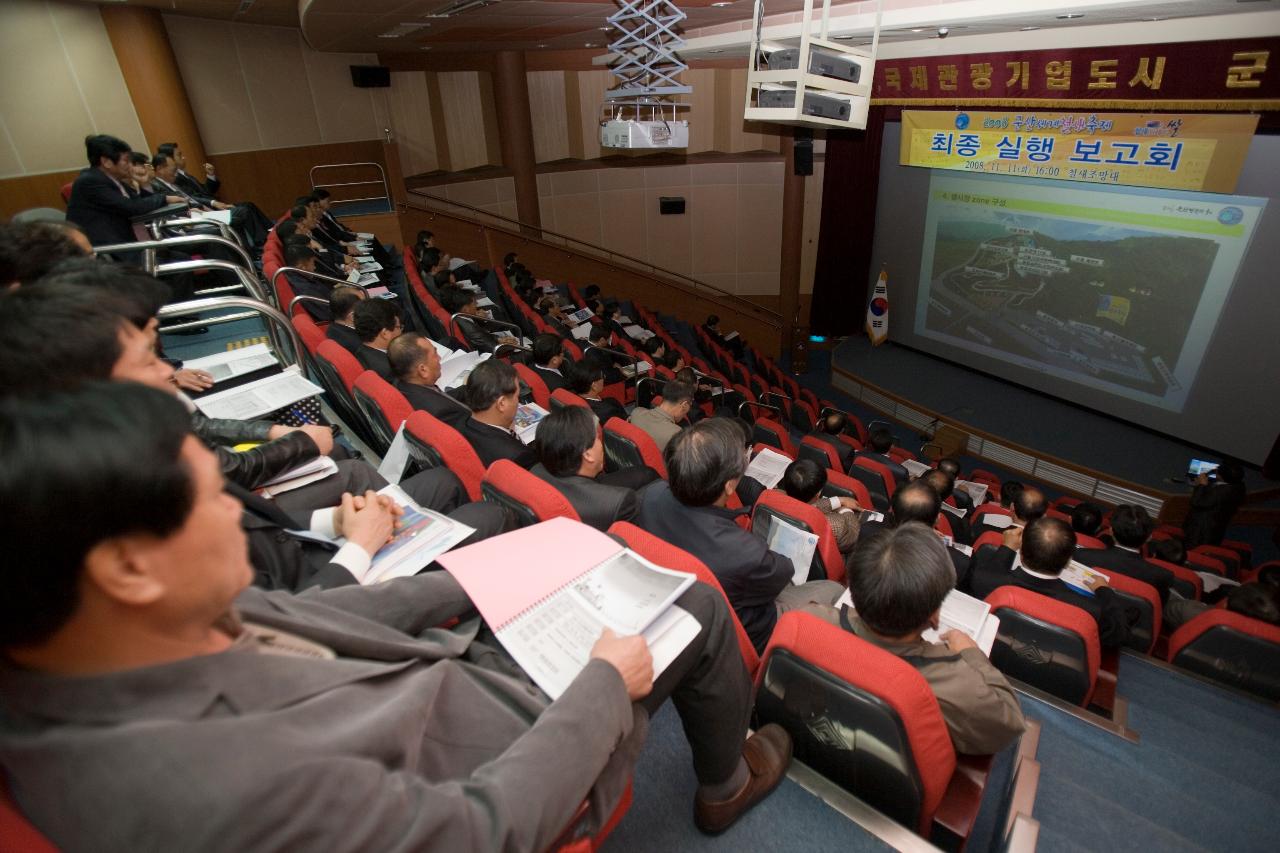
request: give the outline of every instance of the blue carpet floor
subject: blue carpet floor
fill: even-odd
[[[790,780],[784,780],[778,789],[720,837],[703,836],[693,825],[693,801],[696,785],[689,748],[673,706],[668,702],[651,721],[651,728],[634,777],[634,802],[624,819],[603,846],[604,853],[623,853],[627,851],[678,851],[708,849],[731,850],[736,853],[829,850],[856,851],[886,851],[892,849]]]
[[[1034,815],[1041,823],[1038,851],[1188,851],[1203,850],[1266,851],[1277,849],[1276,815],[1280,813],[1280,720],[1275,709],[1152,665],[1136,655],[1121,657],[1120,693],[1130,701],[1129,726],[1141,733],[1141,742],[1134,745],[1058,712],[1030,698],[1023,699],[1025,713],[1040,720],[1043,726],[1038,755],[1042,770]]]

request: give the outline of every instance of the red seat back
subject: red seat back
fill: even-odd
[[[975,552],[978,548],[989,545],[999,547],[1003,545],[1003,539],[1002,532],[998,531],[986,531],[979,536],[973,543],[972,547]]]
[[[413,412],[413,408],[401,392],[388,383],[373,370],[365,370],[356,380],[353,386],[352,395],[358,408],[369,422],[375,435],[379,437],[385,445],[380,452],[385,453],[396,433]]]
[[[295,313],[291,318],[291,322],[307,350],[312,356],[316,355],[319,345],[327,339],[325,331],[321,329],[306,311]]]
[[[1207,544],[1203,544],[1190,549],[1192,553],[1219,560],[1223,564],[1227,576],[1234,578],[1238,575],[1241,561],[1239,553],[1230,549]]]
[[[472,501],[482,500],[482,483],[485,473],[484,465],[469,442],[456,430],[424,411],[415,409],[409,416],[405,426],[406,434],[411,443],[419,444],[430,452],[439,463],[449,468],[461,481]]]
[[[845,565],[827,519],[817,507],[797,500],[776,489],[770,489],[763,492],[757,499],[752,512],[752,529],[767,537],[769,530],[770,516],[776,516],[787,522],[806,528],[819,536],[815,554],[828,579],[843,583],[845,576]]]
[[[1145,561],[1168,571],[1178,579],[1191,584],[1195,587],[1195,600],[1202,600],[1204,590],[1204,581],[1197,572],[1188,567],[1151,557],[1144,557]]]
[[[549,394],[549,404],[546,408],[550,410],[554,408],[550,403],[550,401],[565,405],[579,406],[590,410],[590,406],[584,398],[564,388],[559,388]]]
[[[984,599],[1001,619],[1000,633],[991,655],[992,664],[1007,674],[1087,708],[1096,685],[1101,653],[1097,624],[1085,610],[1020,587],[1002,585]]]
[[[550,393],[545,382],[533,369],[522,363],[513,362],[512,365],[520,379],[524,381],[530,387],[535,402],[544,409],[549,411],[551,406]]]
[[[819,466],[825,469],[842,469],[839,454],[834,447],[824,440],[811,435],[807,435],[802,438],[799,450],[802,457],[807,456],[803,448],[810,448],[812,452],[816,454],[813,458],[818,461],[817,456],[820,455],[823,460]]]
[[[1106,543],[1095,537],[1080,533],[1076,534],[1078,548],[1101,549],[1106,548]]]
[[[762,709],[762,699],[766,697],[775,656],[784,651],[890,707],[902,724],[910,754],[903,757],[913,764],[921,786],[916,830],[927,836],[934,815],[947,790],[956,766],[956,757],[946,724],[931,688],[915,668],[898,657],[812,615],[793,611],[781,615],[764,653],[757,678],[757,710]],[[813,767],[855,759],[844,750],[834,750],[811,731],[791,731],[798,759]],[[883,750],[887,745],[874,737],[854,739],[853,750]],[[875,799],[876,791],[854,792],[864,799]],[[840,722],[844,725],[856,724],[853,720]]]
[[[342,382],[348,395],[352,393],[356,379],[364,372],[364,368],[351,353],[335,341],[326,339],[317,345],[316,358],[330,365]]]
[[[644,431],[622,419],[613,416],[604,426],[604,437],[607,448],[611,441],[633,446],[644,463],[655,471],[664,479],[668,479],[667,469],[661,453],[653,439]]]
[[[1012,518],[1013,512],[997,503],[989,502],[978,506],[974,510],[972,515],[976,518],[986,514],[992,514],[1001,515]]]
[[[754,425],[758,435],[762,432],[768,436],[763,442],[781,451],[794,460],[797,456],[797,451],[786,429],[778,422],[768,417],[760,416],[755,419]]]
[[[1162,622],[1162,604],[1159,594],[1155,588],[1149,584],[1130,577],[1119,572],[1108,572],[1109,584],[1115,592],[1143,600],[1145,604],[1144,609],[1149,609],[1151,615],[1150,642],[1145,644],[1145,648],[1138,649],[1147,655],[1151,653],[1161,632]]]
[[[866,486],[862,483],[843,472],[835,469],[829,469],[827,473],[828,485],[851,494],[861,507],[868,510],[873,508],[872,498]]]
[[[854,464],[860,467],[879,474],[883,481],[887,497],[891,500],[896,490],[896,483],[892,471],[883,463],[864,457],[860,456],[854,458]]]
[[[19,811],[6,786],[0,779],[0,850],[11,851],[15,853],[58,853],[58,848]],[[64,188],[69,193],[69,184]]]
[[[1226,576],[1227,572],[1227,567],[1223,561],[1215,557],[1194,549],[1186,553],[1186,557],[1187,563],[1195,566],[1202,570],[1209,571],[1222,576]]]
[[[555,517],[566,517],[580,522],[580,517],[566,497],[556,488],[508,459],[498,459],[492,463],[482,479],[482,492],[486,500],[506,505],[519,516],[525,525],[548,520]]]
[[[1176,630],[1170,638],[1167,659],[1172,663],[1219,682],[1259,695],[1274,703],[1280,700],[1280,626],[1273,625],[1224,609],[1214,608],[1201,613]]]
[[[749,673],[754,676],[759,667],[760,659],[752,643],[716,577],[704,563],[686,551],[628,522],[615,522],[608,530],[609,534],[619,537],[632,549],[655,564],[678,571],[695,574],[700,582],[716,589],[725,599],[728,613],[734,627],[743,661]]]

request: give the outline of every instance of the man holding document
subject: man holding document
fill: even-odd
[[[766,726],[745,742],[752,690],[722,597],[695,583],[674,600],[693,622],[693,632],[658,677],[645,639],[601,632],[581,669],[554,701],[534,686],[474,616],[473,604],[454,575],[440,571],[378,585],[292,594],[252,589],[238,502],[224,492],[216,458],[191,435],[188,414],[172,396],[130,383],[91,384],[73,393],[0,401],[0,496],[5,506],[6,596],[0,599],[0,760],[18,809],[60,849],[291,849],[322,845],[328,850],[545,850],[559,839],[592,834],[612,814],[628,783],[651,713],[673,697],[691,744],[699,783],[694,819],[705,832],[721,832],[778,784],[790,759],[790,740],[778,726]],[[625,551],[609,555],[613,580],[627,585],[643,567]],[[536,558],[526,549],[527,565],[509,569],[514,585],[558,560]],[[594,575],[576,580],[581,597],[608,594],[609,581]],[[584,797],[590,803],[586,818],[569,826]],[[580,524],[563,521],[575,530],[616,543]]]

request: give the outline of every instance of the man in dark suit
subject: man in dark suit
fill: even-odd
[[[605,384],[604,374],[598,362],[584,358],[576,363],[567,365],[565,369],[568,377],[570,390],[582,397],[603,424],[615,417],[626,420],[628,416],[625,408],[615,400],[601,398]]]
[[[398,311],[386,300],[376,298],[363,300],[356,308],[353,315],[354,331],[362,343],[355,356],[366,369],[373,370],[389,383],[395,380],[386,353],[389,343],[401,334],[402,326]]]
[[[1149,584],[1157,589],[1163,603],[1167,603],[1173,580],[1172,572],[1147,562],[1141,557],[1141,548],[1146,543],[1154,529],[1154,522],[1145,508],[1137,505],[1121,505],[1112,512],[1111,529],[1116,545],[1103,549],[1078,549],[1074,558],[1084,565],[1108,571],[1119,572]]]
[[[636,490],[657,479],[658,475],[649,467],[627,468],[608,474],[603,472],[605,456],[596,417],[580,406],[566,406],[550,414],[539,423],[537,445],[539,463],[531,469],[534,474],[554,487],[566,497],[583,522],[603,531],[616,521],[633,521],[638,511]]]
[[[133,217],[152,212],[169,204],[184,203],[184,198],[178,195],[155,194],[133,197],[124,186],[131,176],[130,146],[121,139],[105,135],[91,135],[85,141],[89,166],[79,174],[73,183],[67,207],[67,219],[80,227],[94,246],[134,242],[139,239],[147,239],[145,232],[130,222]]]
[[[1203,544],[1220,545],[1232,518],[1246,496],[1243,468],[1235,461],[1222,462],[1216,472],[1216,479],[1211,480],[1207,474],[1200,474],[1192,490],[1189,512],[1183,524],[1188,548]]]
[[[609,347],[611,338],[609,329],[602,324],[593,324],[588,337],[588,346],[583,349],[583,359],[597,364],[603,373],[604,384],[614,384],[623,381],[623,376],[617,365],[621,359],[610,352],[606,351]]]
[[[757,650],[762,652],[781,611],[833,605],[843,592],[841,584],[825,580],[792,585],[795,569],[789,558],[769,550],[764,539],[739,527],[734,519],[745,511],[725,508],[747,466],[740,430],[724,418],[710,418],[694,425],[673,438],[666,453],[669,481],[657,481],[642,492],[637,525],[696,556],[714,573]]]
[[[951,457],[943,457],[938,460],[935,468],[946,473],[951,479],[953,484],[961,478],[961,467],[959,461]],[[975,504],[970,495],[961,489],[951,493],[957,507],[966,511],[967,521],[972,522],[971,514]]]
[[[847,423],[847,418],[842,412],[830,412],[819,422],[819,428],[814,430],[810,435],[831,446],[838,453],[841,471],[847,471],[853,460],[854,450],[852,446],[840,440],[839,436],[844,433]]]
[[[883,522],[869,521],[862,524],[859,542],[886,529],[897,527],[910,522],[918,522],[933,529],[941,508],[941,498],[937,491],[924,480],[915,480],[895,490],[890,511]],[[971,567],[970,556],[963,551],[954,547],[947,547],[947,552],[955,570],[958,588],[967,588]]]
[[[204,182],[186,172],[186,157],[177,142],[166,142],[157,147],[156,156],[172,158],[176,168],[170,183],[183,193],[201,200],[203,205],[232,210],[232,224],[242,235],[252,247],[262,247],[274,221],[269,218],[251,200],[224,204],[216,199],[221,184],[211,163],[203,163]]]
[[[332,320],[326,329],[326,336],[348,350],[353,356],[357,356],[362,344],[354,328],[354,313],[357,306],[367,298],[365,289],[353,286],[335,286],[329,294],[329,309]]]
[[[560,338],[550,333],[541,333],[534,338],[532,344],[532,369],[545,383],[549,393],[569,386],[562,372],[562,368],[565,362]]]
[[[899,488],[909,480],[909,475],[905,468],[889,456],[889,450],[894,446],[894,440],[891,432],[887,427],[879,426],[872,430],[869,437],[870,450],[859,451],[855,453],[855,457],[864,457],[880,463],[888,467],[895,480],[895,485]]]
[[[320,301],[305,300],[299,303],[314,320],[321,323],[330,323],[333,318],[329,303],[334,287],[331,283],[309,275],[290,271],[285,273],[285,277],[296,296],[312,297]],[[291,243],[285,250],[285,265],[306,272],[315,273],[316,255],[310,247]]]
[[[518,340],[505,330],[500,333],[491,333],[484,326],[484,317],[478,305],[475,293],[454,285],[439,289],[442,308],[451,315],[458,315],[456,322],[457,331],[463,336],[474,351],[492,353],[503,344],[520,344]]]
[[[519,440],[514,433],[512,427],[519,405],[519,386],[517,374],[507,362],[492,358],[478,364],[471,372],[466,383],[466,398],[472,416],[464,422],[460,431],[476,451],[486,469],[496,459],[509,459],[525,469],[531,468],[537,460],[534,450]]]
[[[1061,580],[1060,575],[1074,557],[1077,537],[1069,525],[1058,519],[1040,518],[1027,525],[1025,529],[1011,528],[1004,532],[1002,546],[984,546],[973,553],[970,591],[975,597],[984,598],[997,588],[1006,585],[1019,586],[1085,610],[1098,625],[1101,645],[1105,648],[1115,648],[1124,644],[1129,637],[1131,624],[1137,621],[1138,613],[1132,612],[1106,583],[1100,580],[1092,589],[1093,595],[1079,592]]]
[[[184,154],[177,142],[164,142],[157,147],[157,153],[163,153],[173,158],[177,167],[176,178],[176,184],[188,194],[209,197],[215,197],[220,187],[220,180],[217,176],[215,167],[210,163],[204,163],[202,168],[206,179],[202,182],[186,171],[187,162]]]
[[[971,545],[973,540],[969,525],[968,513],[959,513],[959,508],[947,503],[947,499],[955,496],[954,482],[946,472],[936,468],[927,472],[919,478],[933,488],[938,494],[941,500],[940,509],[942,516],[950,527],[955,541],[963,545]]]
[[[1022,486],[1012,491],[1012,498],[1008,503],[1008,508],[1013,512],[1012,525],[1021,528],[1044,516],[1048,508],[1047,500],[1039,489],[1029,486]],[[1001,532],[1005,529],[982,523],[980,519],[990,517],[985,515],[976,520],[970,527],[974,539],[989,531]],[[1002,488],[1002,501],[1005,496]]]
[[[472,415],[466,404],[442,391],[436,385],[440,376],[440,357],[432,341],[419,333],[407,332],[394,339],[388,347],[387,356],[395,378],[394,385],[415,409],[425,411],[460,432]]]

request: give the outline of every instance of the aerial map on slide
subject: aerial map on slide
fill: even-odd
[[[1168,367],[1176,365],[1219,246],[1211,239],[1143,232],[1129,227],[1009,214],[1000,223],[940,218],[937,225],[926,330],[952,337],[965,338],[1069,372],[1076,372],[1163,397],[1174,380]]]
[[[1042,181],[935,173],[931,178],[914,323],[914,334],[1020,367],[1172,410],[1182,409],[1266,199],[1120,187],[1061,187]]]

